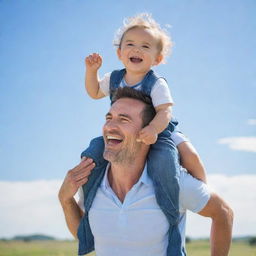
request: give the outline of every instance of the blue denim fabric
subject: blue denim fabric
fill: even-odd
[[[177,149],[173,142],[170,138],[171,130],[171,125],[170,123],[166,130],[164,130],[160,135],[159,133],[157,142],[151,146],[148,156],[147,163],[147,169],[149,177],[152,179],[154,185],[156,198],[158,204],[161,209],[167,218],[170,225],[169,232],[169,241],[167,251],[167,256],[173,255],[184,256],[186,255],[185,250],[182,245],[182,240],[180,232],[178,227],[179,217],[179,184],[180,170],[179,159]]]
[[[104,147],[104,141],[102,136],[101,136],[93,139],[90,143],[88,148],[81,153],[81,158],[84,157],[92,158],[94,161],[97,167],[98,167],[107,162],[103,157]]]
[[[88,215],[89,210],[92,204],[94,198],[104,176],[105,171],[108,163],[101,155],[101,159],[93,170],[90,175],[87,183],[83,187],[84,197],[84,201],[85,213],[80,223],[77,234],[79,241],[78,255],[83,255],[93,251],[94,249],[94,238],[89,224]],[[101,137],[97,137],[90,142],[89,148],[95,149],[99,146],[102,146],[103,138]],[[83,153],[90,157],[93,155],[88,155],[86,149]],[[92,152],[94,151],[89,151]]]
[[[182,240],[180,232],[178,228],[179,214],[179,182],[180,168],[177,150],[172,140],[170,135],[173,130],[176,129],[178,123],[176,120],[172,120],[164,131],[160,134],[159,134],[157,142],[151,146],[147,161],[147,168],[149,176],[152,180],[154,185],[157,202],[167,218],[170,225],[169,232],[169,241],[167,251],[167,256],[186,256],[185,248],[182,245]],[[107,161],[103,159],[104,142],[102,137],[97,137],[91,141],[89,148],[82,152],[81,157],[85,156],[93,159],[96,165],[88,181],[83,187],[85,202],[85,215],[81,221],[78,231],[79,245],[79,256],[90,252],[94,250],[94,239],[89,225],[87,211],[88,213],[99,186],[104,176],[104,173],[107,165]],[[158,78],[152,70],[147,73],[142,82],[142,88],[141,90],[150,96],[151,89]],[[114,91],[119,85],[126,71],[123,69],[118,71],[113,71],[110,78],[110,97],[112,101],[112,95]]]

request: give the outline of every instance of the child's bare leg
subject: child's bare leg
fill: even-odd
[[[206,183],[207,182],[205,169],[199,155],[196,150],[193,146],[189,141],[185,141],[177,145],[177,148],[179,152],[180,156],[181,164],[191,175],[200,180],[201,180]]]

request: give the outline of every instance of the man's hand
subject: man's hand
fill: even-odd
[[[77,238],[77,231],[83,214],[80,208],[76,202],[74,196],[78,190],[79,187],[86,183],[90,174],[92,170],[95,166],[92,159],[87,158],[83,158],[81,162],[77,166],[70,170],[68,172],[60,189],[59,194],[59,199],[62,206],[66,221],[68,227],[71,233],[73,234],[74,238]]]
[[[149,125],[145,127],[139,132],[139,139],[138,137],[137,142],[142,142],[146,144],[147,145],[154,144],[157,140],[158,134],[156,130],[152,125]]]
[[[95,166],[95,164],[92,159],[88,158],[83,158],[81,162],[77,166],[70,170],[68,172],[60,189],[59,194],[59,199],[62,204],[67,202],[73,199],[73,197],[77,192],[80,186],[84,185],[88,180],[88,177]]]
[[[96,71],[101,67],[102,63],[102,58],[99,54],[95,53],[94,53],[90,55],[85,58],[85,62],[87,71]]]

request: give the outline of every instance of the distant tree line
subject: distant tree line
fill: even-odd
[[[256,246],[256,237],[251,237],[249,240],[249,244],[252,246]]]
[[[13,240],[20,241],[28,242],[33,241],[39,240],[43,241],[44,239],[44,241],[49,240],[55,240],[55,238],[54,237],[40,234],[35,234],[33,235],[20,235],[16,236],[11,239],[2,238],[1,241]]]

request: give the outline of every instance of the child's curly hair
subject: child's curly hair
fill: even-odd
[[[146,13],[142,13],[135,16],[124,19],[123,23],[123,27],[119,28],[116,33],[114,41],[115,46],[120,48],[123,39],[125,34],[129,31],[134,28],[144,28],[152,30],[155,34],[159,41],[158,44],[159,52],[163,57],[163,61],[161,62],[165,63],[165,60],[167,56],[171,53],[171,49],[173,45],[173,43],[166,29],[161,28],[161,26],[153,19],[151,14]]]

